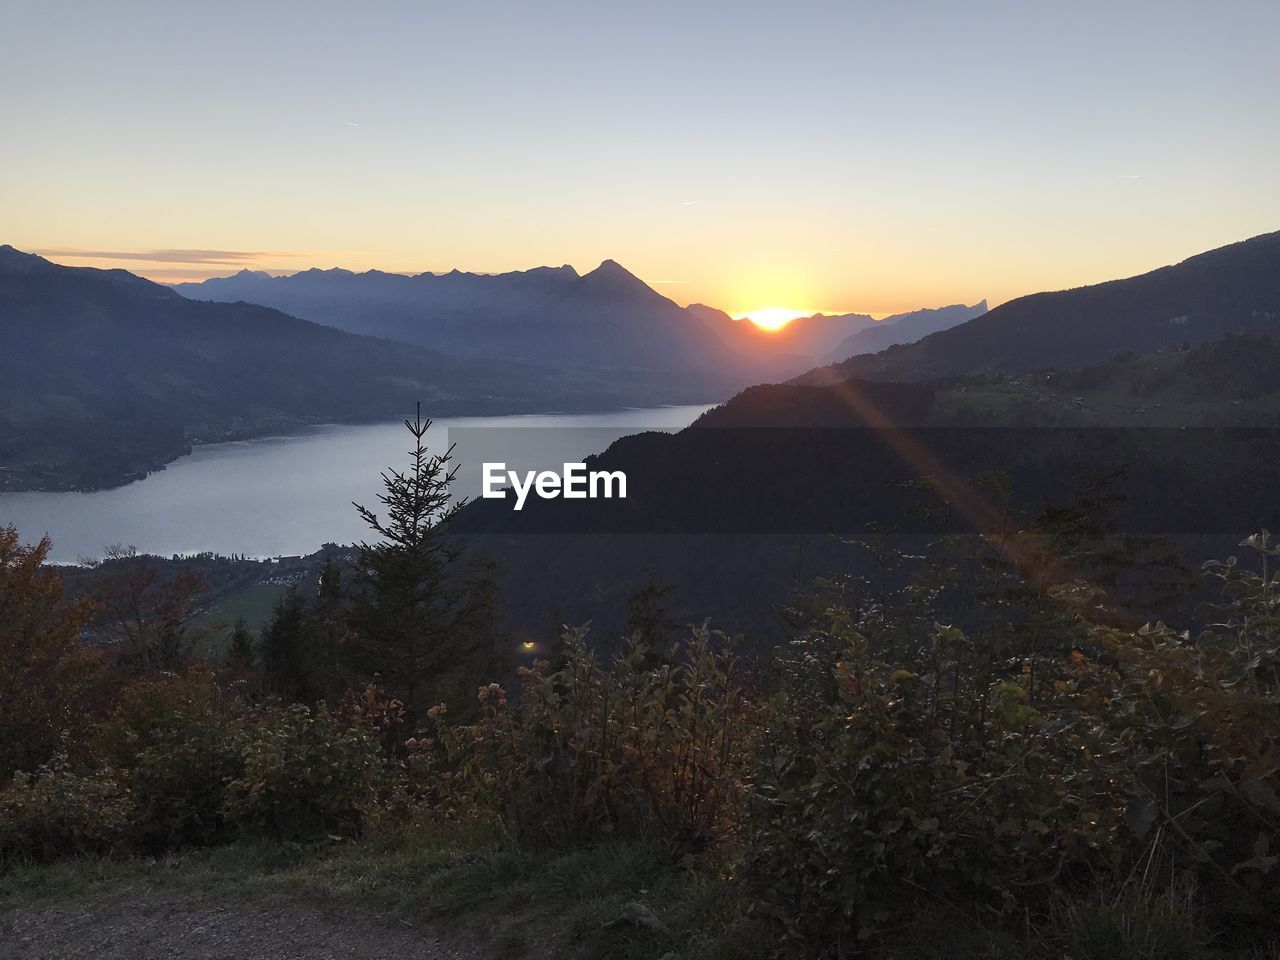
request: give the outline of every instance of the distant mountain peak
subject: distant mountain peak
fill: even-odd
[[[635,291],[643,291],[660,297],[660,295],[628,270],[612,259],[606,259],[594,270],[582,276],[584,282],[597,289],[620,292]]]
[[[594,270],[589,272],[586,276],[601,279],[631,281],[640,281],[637,277],[613,259],[606,259]]]
[[[0,266],[12,272],[28,272],[55,267],[52,263],[36,254],[24,252],[8,244],[2,244],[0,248]]]

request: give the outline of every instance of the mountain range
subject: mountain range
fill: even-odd
[[[311,270],[280,277],[245,270],[230,277],[176,285],[175,289],[187,298],[225,302],[243,301],[263,305],[346,331],[389,338],[461,356],[529,360],[596,368],[666,371],[735,372],[748,379],[762,372],[753,362],[737,356],[709,329],[611,259],[581,276],[570,265],[491,275],[460,272],[408,276],[373,270],[361,273],[340,269]]]
[[[710,373],[732,390],[751,383],[793,376],[825,360],[912,339],[970,318],[983,310],[955,306],[898,315],[879,322],[867,314],[815,315],[798,319],[773,332],[701,303],[682,308],[610,259],[595,269],[581,276],[569,265],[490,275],[458,271],[404,275],[374,270],[358,273],[343,269],[311,269],[283,277],[245,269],[232,276],[174,285],[187,298],[209,301],[255,303],[351,332],[376,335],[463,356],[531,360],[599,369]],[[860,332],[873,337],[865,341],[853,340]],[[850,352],[839,352],[845,342]]]
[[[353,334],[250,303],[200,303],[126,271],[67,267],[0,245],[0,489],[90,487],[125,482],[188,451],[190,442],[257,435],[302,423],[388,418],[403,415],[420,400],[433,416],[561,410],[607,410],[635,403],[689,402],[713,400],[722,387],[683,377],[573,370],[526,361],[462,357],[379,338]]]
[[[433,415],[617,409],[629,405],[713,401],[750,384],[777,378],[808,386],[855,381],[930,381],[978,374],[999,377],[1049,369],[1069,370],[1128,354],[1178,350],[1231,333],[1280,333],[1280,232],[1233,244],[1133,278],[1070,290],[1022,297],[987,311],[985,302],[912,312],[878,322],[864,314],[806,317],[772,333],[701,304],[683,309],[610,260],[583,276],[566,266],[490,276],[464,273],[406,275],[312,269],[286,278],[251,272],[173,289],[118,270],[63,267],[7,246],[0,249],[0,488],[94,486],[124,482],[181,455],[192,442],[250,436],[302,423],[395,417],[421,400]],[[849,356],[811,370],[813,360]]]

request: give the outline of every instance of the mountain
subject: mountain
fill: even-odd
[[[671,611],[681,624],[711,616],[715,625],[756,639],[778,629],[773,603],[819,578],[887,576],[872,550],[911,555],[929,537],[1003,525],[1010,516],[1035,516],[1049,504],[1068,505],[1092,497],[1091,509],[1111,512],[1116,530],[1173,535],[1189,566],[1229,550],[1253,529],[1276,529],[1280,514],[1274,495],[1280,464],[1273,455],[1280,429],[1280,336],[1231,335],[1185,350],[1113,358],[1102,364],[1053,374],[959,377],[934,382],[850,381],[826,385],[776,384],[751,387],[677,434],[649,433],[624,437],[587,462],[589,470],[624,472],[627,499],[547,500],[530,497],[518,514],[506,500],[474,500],[458,516],[458,526],[500,561],[506,575],[504,600],[512,625],[594,621],[593,630],[622,630],[629,595],[654,580],[679,586]]]
[[[386,337],[461,356],[516,359],[569,364],[593,368],[717,373],[741,386],[762,372],[761,362],[739,355],[707,326],[610,259],[583,276],[568,265],[492,275],[460,272],[407,276],[376,271],[310,270],[279,278],[245,270],[230,277],[174,286],[181,295],[195,300],[256,303],[350,332]]]
[[[294,424],[396,417],[411,411],[418,400],[431,415],[613,409],[635,402],[675,402],[714,399],[708,385],[681,377],[605,377],[526,362],[473,359],[346,332],[253,304],[198,302],[125,271],[64,267],[4,245],[0,250],[0,489],[89,487],[122,483],[181,455],[193,441],[255,435]]]
[[[1033,294],[1010,301],[967,323],[873,355],[856,357],[808,373],[799,380],[810,383],[836,382],[854,377],[886,380],[921,380],[963,374],[1009,374],[1048,368],[1073,368],[1099,362],[1121,352],[1146,353],[1209,341],[1231,332],[1280,333],[1280,235],[1279,231],[1219,248],[1143,275],[1065,291]]]
[[[835,363],[856,355],[875,353],[894,345],[914,342],[930,334],[956,326],[980,316],[989,310],[985,299],[972,306],[958,304],[932,309],[925,309],[886,317],[873,326],[854,333],[842,340],[826,357],[827,362]]]

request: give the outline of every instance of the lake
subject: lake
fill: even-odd
[[[407,468],[411,438],[400,421],[388,423],[316,426],[292,435],[202,446],[157,473],[120,488],[89,492],[21,492],[0,494],[0,524],[13,523],[28,543],[46,534],[52,539],[51,559],[62,563],[100,556],[108,545],[123,545],[161,556],[208,551],[264,558],[314,553],[324,542],[349,543],[370,537],[352,505],[353,500],[378,511],[382,470]],[[514,469],[546,469],[602,451],[615,438],[648,430],[674,431],[689,425],[708,405],[636,409],[597,414],[457,418],[435,422],[426,437],[432,451],[454,442],[461,469],[455,489],[462,497],[479,494],[480,460],[506,460]]]

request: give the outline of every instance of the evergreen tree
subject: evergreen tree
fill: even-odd
[[[312,654],[310,661],[314,668],[312,680],[318,692],[327,699],[336,699],[351,685],[361,680],[360,676],[353,676],[344,668],[343,647],[349,633],[341,568],[334,561],[330,554],[326,554],[317,585],[315,604],[312,613]]]
[[[233,668],[245,671],[252,669],[256,661],[256,653],[253,638],[243,617],[239,617],[235,623],[231,633],[226,665]]]
[[[341,609],[343,598],[343,589],[340,569],[334,562],[331,554],[326,553],[324,563],[320,573],[317,594],[317,604],[320,609],[327,612],[335,612]]]
[[[492,637],[484,634],[493,617],[483,612],[492,607],[486,579],[470,582],[458,567],[465,548],[460,539],[449,534],[447,525],[465,501],[452,501],[450,490],[456,473],[452,446],[442,454],[429,454],[423,439],[432,422],[422,420],[420,412],[405,424],[414,442],[408,471],[387,470],[382,474],[384,517],[356,503],[357,511],[379,538],[375,543],[360,543],[356,576],[359,589],[352,598],[349,622],[355,634],[348,645],[353,666],[367,677],[379,673],[386,690],[420,713],[442,698],[464,707],[475,697],[464,698],[468,682],[476,679],[474,665],[492,652]]]
[[[316,693],[314,681],[314,666],[308,644],[312,624],[310,614],[303,598],[295,586],[291,586],[279,600],[270,619],[263,629],[260,642],[260,651],[263,668],[273,685],[281,694],[305,701],[313,699]]]

